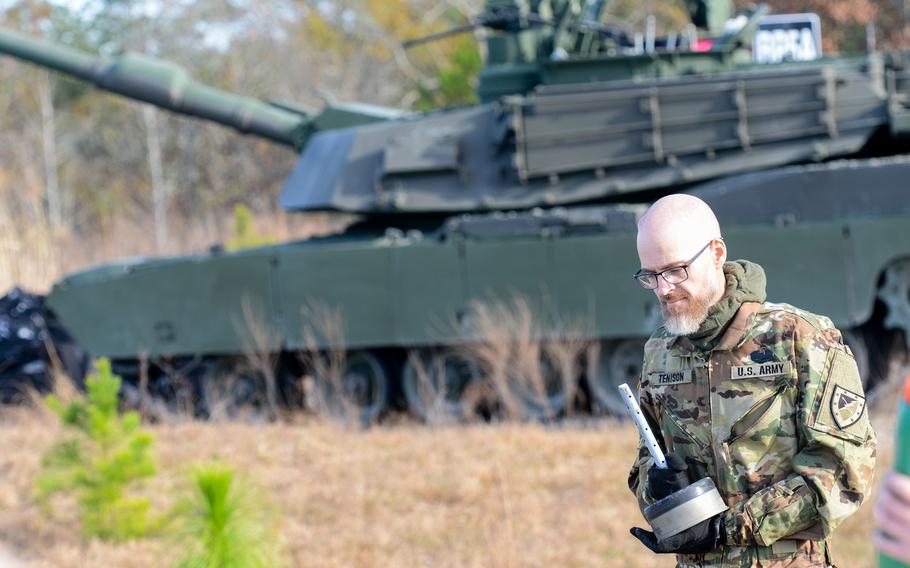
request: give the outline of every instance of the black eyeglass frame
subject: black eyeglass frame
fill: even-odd
[[[688,271],[688,267],[692,265],[703,252],[709,248],[711,244],[718,240],[723,241],[723,239],[719,237],[711,240],[705,245],[690,259],[685,263],[681,265],[671,267],[656,273],[648,272],[640,269],[632,276],[639,284],[643,289],[653,290],[657,288],[659,284],[658,277],[662,278],[669,284],[675,285],[684,282],[689,279]],[[673,282],[666,278],[665,273],[679,269],[683,269],[685,276],[683,279]],[[648,286],[640,279],[646,276],[654,276],[654,286]]]

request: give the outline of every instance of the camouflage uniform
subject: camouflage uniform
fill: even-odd
[[[677,566],[761,567],[822,566],[831,563],[828,538],[832,530],[859,507],[872,490],[876,443],[865,409],[865,398],[855,362],[830,320],[783,304],[744,302],[714,347],[704,354],[687,338],[670,336],[663,326],[646,343],[639,402],[666,451],[673,451],[686,459],[692,481],[711,476],[730,508],[724,515],[726,545],[706,554],[677,554]],[[651,502],[645,490],[647,471],[653,461],[642,443],[628,482],[642,508]]]

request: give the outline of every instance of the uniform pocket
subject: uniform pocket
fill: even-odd
[[[793,415],[793,406],[788,395],[790,387],[783,385],[777,385],[776,389],[757,400],[744,415],[733,424],[725,445],[738,473],[745,476],[743,481],[753,489],[757,489],[776,479],[785,476],[791,465],[792,456],[796,453],[797,439],[794,432]]]
[[[669,451],[673,451],[677,453],[691,455],[698,455],[698,452],[690,452],[680,451],[680,446],[691,446],[700,450],[704,450],[708,447],[708,443],[699,439],[674,416],[672,412],[664,411],[664,418],[661,431],[669,436],[667,447]]]
[[[775,390],[761,398],[741,417],[732,424],[730,434],[726,442],[732,444],[739,440],[744,438],[754,441],[772,441],[779,431],[782,402],[781,394],[785,387],[779,387]]]

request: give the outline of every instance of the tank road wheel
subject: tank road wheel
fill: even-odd
[[[349,351],[341,373],[326,372],[314,374],[315,390],[319,400],[314,401],[318,409],[325,412],[331,419],[362,426],[367,426],[375,422],[387,404],[389,388],[388,377],[383,365],[376,355],[368,351]]]
[[[226,357],[205,362],[205,367],[200,376],[201,405],[211,420],[234,420],[239,418],[264,419],[274,419],[274,410],[268,402],[266,380],[263,370],[255,368],[243,357]]]
[[[599,354],[593,362],[589,362],[588,383],[596,404],[602,412],[624,416],[626,411],[618,391],[618,386],[623,383],[628,383],[633,390],[641,377],[643,358],[643,350],[646,340],[642,338],[632,338],[619,340],[605,341],[600,344]]]
[[[199,377],[204,372],[205,364],[200,360],[193,360],[189,362],[174,362],[166,360],[156,359],[144,363],[137,361],[124,362],[114,366],[114,373],[124,377],[132,377],[134,380],[125,380],[123,384],[128,386],[128,390],[124,391],[125,400],[141,409],[144,414],[154,419],[162,419],[175,416],[205,418],[208,413]],[[145,393],[140,392],[139,385],[144,373],[148,381]]]
[[[864,389],[868,386],[870,378],[870,359],[869,348],[865,337],[859,329],[853,328],[842,332],[843,340],[845,344],[853,353],[862,383]]]
[[[479,378],[479,372],[476,365],[450,349],[419,349],[411,351],[402,371],[402,386],[406,400],[410,409],[426,422],[433,422],[457,420],[464,416],[465,410],[462,405],[462,398],[467,388]]]
[[[884,282],[878,292],[878,297],[887,307],[887,312],[883,322],[884,327],[903,331],[908,347],[910,347],[910,260],[904,259],[894,263],[885,270],[884,277]]]

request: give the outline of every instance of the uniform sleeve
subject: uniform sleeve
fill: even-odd
[[[647,447],[639,435],[638,449],[636,459],[629,473],[628,482],[629,487],[636,496],[642,513],[646,507],[655,501],[647,495],[646,488],[647,472],[652,465],[653,460]],[[649,393],[640,390],[639,404],[642,411],[649,423],[653,432],[660,432],[659,428],[657,428],[656,411]]]
[[[758,544],[766,546],[800,532],[803,538],[824,539],[844,520],[856,511],[872,489],[875,459],[875,437],[868,419],[865,396],[854,358],[842,344],[840,333],[834,328],[819,331],[806,325],[804,330],[798,327],[794,334],[795,355],[798,367],[799,405],[797,415],[798,452],[793,459],[793,473],[786,478],[756,493],[728,510],[724,518],[728,545]]]

